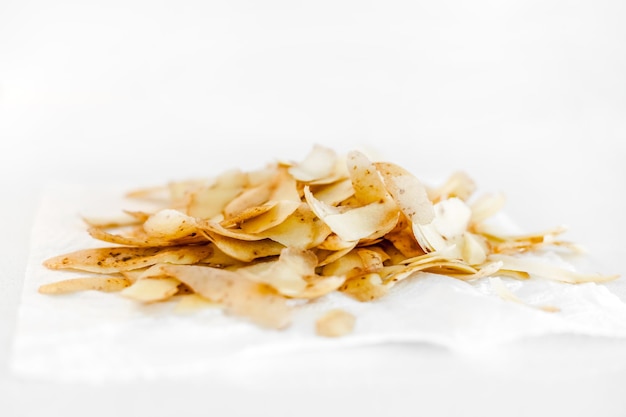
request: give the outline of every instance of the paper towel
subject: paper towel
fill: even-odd
[[[121,208],[143,208],[121,198],[120,186],[110,188],[55,184],[47,187],[33,228],[31,253],[19,313],[11,366],[20,375],[58,381],[96,381],[146,379],[199,375],[218,368],[227,361],[252,355],[271,355],[289,351],[331,349],[368,344],[401,343],[428,343],[459,351],[472,351],[489,348],[524,337],[564,333],[609,337],[626,337],[626,304],[603,285],[594,283],[570,285],[535,277],[525,282],[502,278],[507,288],[526,303],[522,304],[500,299],[486,278],[470,283],[439,275],[420,273],[396,285],[386,297],[364,304],[336,292],[299,307],[289,328],[281,331],[262,329],[239,318],[226,316],[217,307],[183,315],[174,313],[172,302],[143,305],[115,294],[90,291],[60,296],[41,295],[37,291],[39,285],[71,277],[72,273],[46,270],[41,262],[52,256],[87,247],[107,246],[89,237],[80,213],[118,213]],[[323,338],[315,334],[315,320],[324,312],[332,308],[342,308],[357,317],[354,333],[340,338]],[[556,254],[541,255],[546,262],[565,264]],[[545,312],[535,307],[547,305],[560,308],[558,312]]]

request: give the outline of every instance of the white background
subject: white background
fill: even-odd
[[[362,412],[499,415],[551,414],[570,415],[625,415],[626,342],[565,337],[527,341],[478,357],[462,357],[430,346],[396,346],[290,357],[237,370],[229,378],[211,376],[195,381],[145,383],[127,386],[54,385],[17,379],[8,373],[7,366],[28,246],[28,236],[40,189],[49,181],[135,184],[156,184],[169,179],[209,175],[230,167],[258,167],[276,158],[301,159],[315,142],[343,151],[357,146],[404,165],[422,178],[438,180],[458,169],[468,172],[484,192],[503,191],[508,195],[507,211],[522,227],[533,230],[564,224],[571,226],[567,237],[586,245],[606,271],[623,273],[626,198],[626,3],[619,1],[310,1],[24,1],[0,1],[0,247],[3,258],[0,273],[0,405],[11,415],[79,415],[87,409],[93,416],[122,412],[162,415],[249,412],[258,407],[271,407],[278,414],[313,414],[335,410]]]

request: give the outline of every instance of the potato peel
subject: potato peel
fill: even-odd
[[[251,281],[244,276],[236,272],[215,268],[192,265],[165,265],[160,268],[165,275],[173,277],[189,286],[197,293],[209,300],[223,305],[226,312],[238,316],[244,317],[263,327],[280,329],[286,327],[291,321],[292,308],[288,305],[285,298],[280,296],[268,285]]]
[[[177,293],[180,281],[172,278],[147,278],[138,280],[128,287],[121,291],[121,295],[127,298],[146,303],[161,301],[168,299],[172,296]]]
[[[394,228],[399,216],[399,212],[395,208],[395,204],[390,200],[380,200],[361,207],[344,209],[326,204],[315,198],[307,186],[305,192],[306,201],[317,216],[329,226],[332,231],[345,241],[357,241],[368,238],[370,239],[383,236]]]
[[[355,316],[341,309],[334,309],[327,312],[316,321],[316,331],[318,335],[326,337],[338,337],[343,336],[352,332],[354,328],[356,320]]]
[[[39,287],[39,293],[44,294],[65,294],[83,291],[92,290],[106,292],[113,292],[120,291],[130,285],[131,281],[124,277],[97,276],[97,277],[74,278],[43,285]]]
[[[107,274],[137,269],[165,262],[176,264],[195,264],[208,257],[213,253],[213,247],[208,245],[198,246],[166,247],[165,248],[151,247],[146,248],[142,247],[131,248],[127,247],[115,247],[79,250],[68,254],[51,258],[45,261],[44,265],[51,269],[70,269]]]
[[[488,257],[492,261],[501,261],[504,269],[525,272],[535,275],[554,280],[574,284],[590,282],[607,282],[617,279],[620,275],[612,274],[582,273],[573,271],[544,263],[534,260],[508,255],[495,254]]]
[[[161,186],[136,190],[127,196],[159,205],[153,212],[126,211],[123,215],[97,218],[84,217],[92,238],[118,246],[81,250],[47,259],[44,264],[48,269],[88,271],[99,276],[70,279],[43,285],[38,290],[43,294],[61,294],[91,290],[118,292],[122,296],[141,303],[166,302],[178,303],[175,311],[189,313],[211,306],[266,328],[281,329],[289,326],[295,306],[338,292],[362,302],[371,302],[386,296],[393,285],[421,272],[436,273],[467,281],[490,279],[495,293],[512,302],[521,302],[501,284],[499,276],[521,280],[546,278],[573,284],[610,281],[618,276],[575,272],[519,256],[548,248],[578,252],[580,247],[559,238],[566,229],[559,227],[535,233],[508,235],[497,230],[487,221],[504,206],[504,194],[487,195],[472,199],[477,186],[467,174],[457,171],[438,187],[428,187],[406,169],[390,162],[372,161],[363,153],[352,150],[343,159],[332,149],[316,145],[302,161],[273,163],[255,171],[229,170],[213,178],[177,181]],[[325,337],[348,335],[354,329],[355,317],[346,312],[334,310],[319,318],[316,324],[318,334]],[[557,307],[539,306],[543,311],[556,311]]]

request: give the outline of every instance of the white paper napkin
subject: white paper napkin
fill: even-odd
[[[79,213],[115,213],[122,208],[132,208],[131,203],[120,198],[121,188],[95,189],[81,186],[51,185],[45,194],[33,229],[31,254],[19,314],[11,366],[20,375],[59,381],[86,381],[131,380],[137,378],[182,377],[210,372],[225,361],[245,355],[277,354],[281,352],[400,342],[428,343],[459,351],[476,351],[525,337],[562,333],[626,338],[626,304],[601,284],[570,285],[539,278],[523,281],[502,279],[507,288],[527,304],[521,304],[503,300],[495,293],[487,278],[470,283],[439,275],[421,273],[396,285],[388,295],[376,301],[361,303],[336,292],[297,309],[292,326],[282,331],[261,329],[241,319],[226,316],[218,309],[207,309],[188,315],[175,314],[171,303],[143,305],[115,294],[88,292],[58,296],[41,295],[37,291],[39,285],[68,278],[68,273],[48,270],[42,266],[42,261],[52,256],[78,249],[107,245],[89,238]],[[330,339],[315,335],[314,322],[324,311],[338,306],[358,317],[354,333],[343,337]],[[546,262],[568,265],[554,254],[542,256]],[[560,308],[559,312],[548,313],[535,307],[547,305]]]

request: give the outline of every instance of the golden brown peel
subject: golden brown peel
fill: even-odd
[[[281,329],[289,325],[293,308],[291,298],[303,304],[337,291],[362,302],[371,302],[386,296],[391,286],[422,271],[441,274],[467,281],[503,276],[522,280],[541,277],[571,283],[608,281],[618,276],[577,273],[516,256],[550,247],[577,252],[577,246],[560,240],[563,228],[516,236],[504,235],[485,222],[502,208],[505,198],[499,194],[474,198],[475,184],[466,173],[455,173],[439,187],[427,187],[406,169],[390,162],[372,161],[363,153],[353,150],[344,159],[330,149],[316,145],[303,161],[273,163],[257,171],[230,170],[212,179],[180,181],[128,193],[131,197],[146,199],[162,206],[152,213],[126,211],[124,216],[86,220],[90,226],[87,231],[93,238],[118,246],[83,250],[51,258],[43,264],[49,268],[81,270],[101,274],[101,277],[64,280],[39,287],[42,294],[58,294],[83,290],[120,291],[122,295],[140,302],[180,301],[179,311],[192,311],[198,308],[218,308],[267,328]],[[316,323],[318,334],[325,336],[339,336],[351,332],[356,318],[346,312],[331,311]],[[500,295],[515,301],[495,280]],[[543,307],[552,312],[559,307]]]

